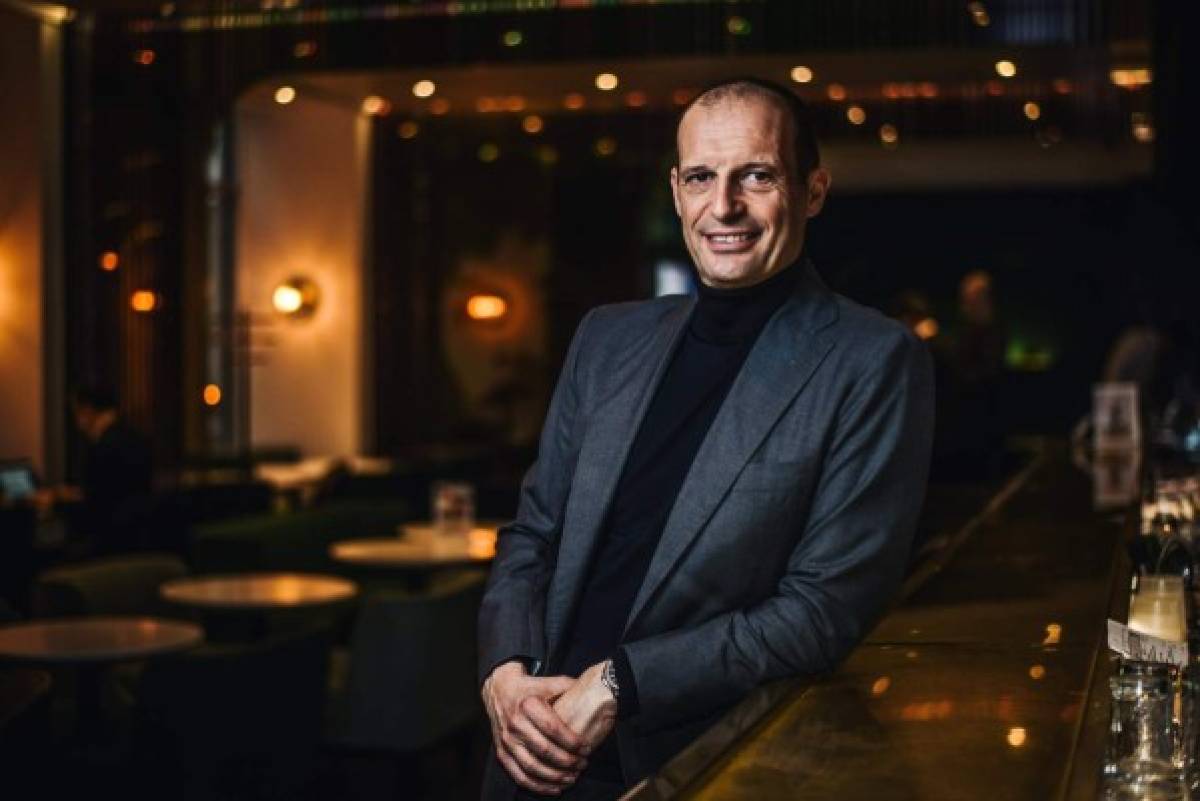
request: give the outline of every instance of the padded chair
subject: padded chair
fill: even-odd
[[[148,663],[136,692],[135,737],[153,788],[183,788],[174,798],[294,799],[310,780],[321,743],[331,635],[328,629],[307,629],[248,644],[229,645],[209,644]]]
[[[352,633],[345,687],[336,687],[329,743],[343,748],[372,751],[416,752],[464,729],[481,711],[476,684],[476,620],[485,582],[479,573],[467,572],[442,583],[426,594],[415,595],[383,590],[364,599]]]
[[[36,578],[32,592],[32,612],[35,617],[91,616],[100,615],[172,615],[172,609],[159,597],[158,588],[164,582],[187,574],[187,567],[180,558],[167,554],[144,554],[97,559],[47,570]]]
[[[190,548],[191,564],[197,573],[219,573],[276,570],[322,572],[335,569],[328,555],[328,546],[339,540],[363,537],[395,536],[397,527],[407,516],[407,505],[399,502],[359,502],[335,503],[316,509],[285,514],[259,515],[199,526],[194,529]]]

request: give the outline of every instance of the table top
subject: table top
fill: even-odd
[[[211,609],[234,610],[268,610],[329,605],[349,600],[357,594],[357,585],[349,580],[333,576],[292,573],[252,573],[248,574],[186,577],[171,580],[160,586],[160,593],[164,599],[178,604]]]
[[[441,535],[435,533],[432,524],[404,525],[405,536],[401,538],[354,539],[335,543],[330,547],[330,556],[337,561],[358,566],[396,568],[422,568],[487,564],[494,558],[498,525],[480,524],[465,535]]]
[[[87,617],[25,622],[0,626],[0,659],[47,664],[77,664],[114,662],[139,659],[187,649],[203,641],[203,629],[190,623],[147,617]]]

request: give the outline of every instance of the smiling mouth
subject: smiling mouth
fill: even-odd
[[[761,233],[756,231],[750,232],[734,232],[703,234],[704,238],[711,248],[718,250],[739,250],[754,242],[760,237]]]

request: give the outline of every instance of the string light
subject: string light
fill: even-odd
[[[564,107],[569,110],[574,111],[582,109],[585,105],[585,99],[583,95],[578,93],[571,93],[566,95],[563,101]]]
[[[632,108],[641,108],[647,105],[648,98],[645,92],[635,90],[628,93],[625,98],[626,105]]]
[[[362,112],[370,116],[380,116],[385,115],[390,112],[391,104],[385,99],[376,95],[372,95],[365,98],[362,103]]]
[[[617,151],[617,143],[614,138],[605,136],[595,141],[594,148],[596,155],[603,158],[611,156]]]
[[[611,91],[617,88],[619,81],[617,74],[607,72],[598,74],[595,79],[595,86],[602,91]]]
[[[115,271],[119,265],[119,255],[114,251],[107,251],[101,254],[99,261],[99,265],[102,270],[109,272]]]
[[[131,308],[136,312],[143,313],[148,313],[156,309],[159,303],[157,294],[149,290],[137,290],[132,293],[130,301]]]
[[[412,87],[412,93],[419,98],[427,98],[432,96],[436,90],[436,85],[432,80],[424,79],[414,83]]]
[[[402,123],[398,126],[397,131],[398,135],[403,139],[410,140],[416,137],[419,132],[419,125],[414,121],[410,120]]]
[[[523,35],[521,30],[507,30],[502,37],[502,43],[507,47],[519,47],[523,42]]]
[[[544,127],[544,121],[539,115],[528,115],[522,121],[522,129],[529,134],[536,134],[541,132]]]
[[[451,105],[447,99],[443,98],[435,98],[429,105],[430,112],[435,115],[444,115],[450,111]]]
[[[843,85],[836,83],[831,83],[827,88],[827,95],[831,100],[839,102],[845,100],[847,95],[845,87]]]
[[[220,404],[222,397],[222,393],[220,387],[215,384],[207,384],[203,391],[203,400],[206,406],[214,407]]]
[[[1017,73],[1017,68],[1013,61],[1007,60],[1001,60],[995,63],[994,68],[997,74],[1004,78],[1013,78]]]
[[[791,68],[790,77],[794,82],[804,84],[810,83],[815,77],[812,69],[806,66],[800,65]]]
[[[1028,101],[1023,106],[1023,112],[1026,118],[1032,121],[1039,119],[1041,115],[1041,110],[1039,104],[1032,101]]]
[[[156,54],[154,50],[148,49],[141,49],[134,52],[133,57],[134,62],[142,66],[150,66],[156,61]]]
[[[852,105],[847,109],[846,114],[847,118],[852,125],[860,125],[864,123],[866,119],[866,114],[864,109],[860,106],[856,105]]]
[[[275,91],[274,96],[275,102],[281,105],[287,105],[294,101],[296,94],[296,90],[290,86],[281,86]]]
[[[879,132],[879,136],[882,143],[887,146],[893,146],[897,144],[899,139],[898,131],[894,125],[887,123],[880,127]]]

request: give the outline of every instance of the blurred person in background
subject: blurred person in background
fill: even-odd
[[[134,550],[139,546],[152,488],[152,451],[146,438],[120,418],[114,391],[100,385],[85,385],[76,389],[72,399],[74,421],[85,442],[80,485],[60,487],[53,491],[54,499],[61,504],[75,534],[87,541],[91,553],[106,554]]]

